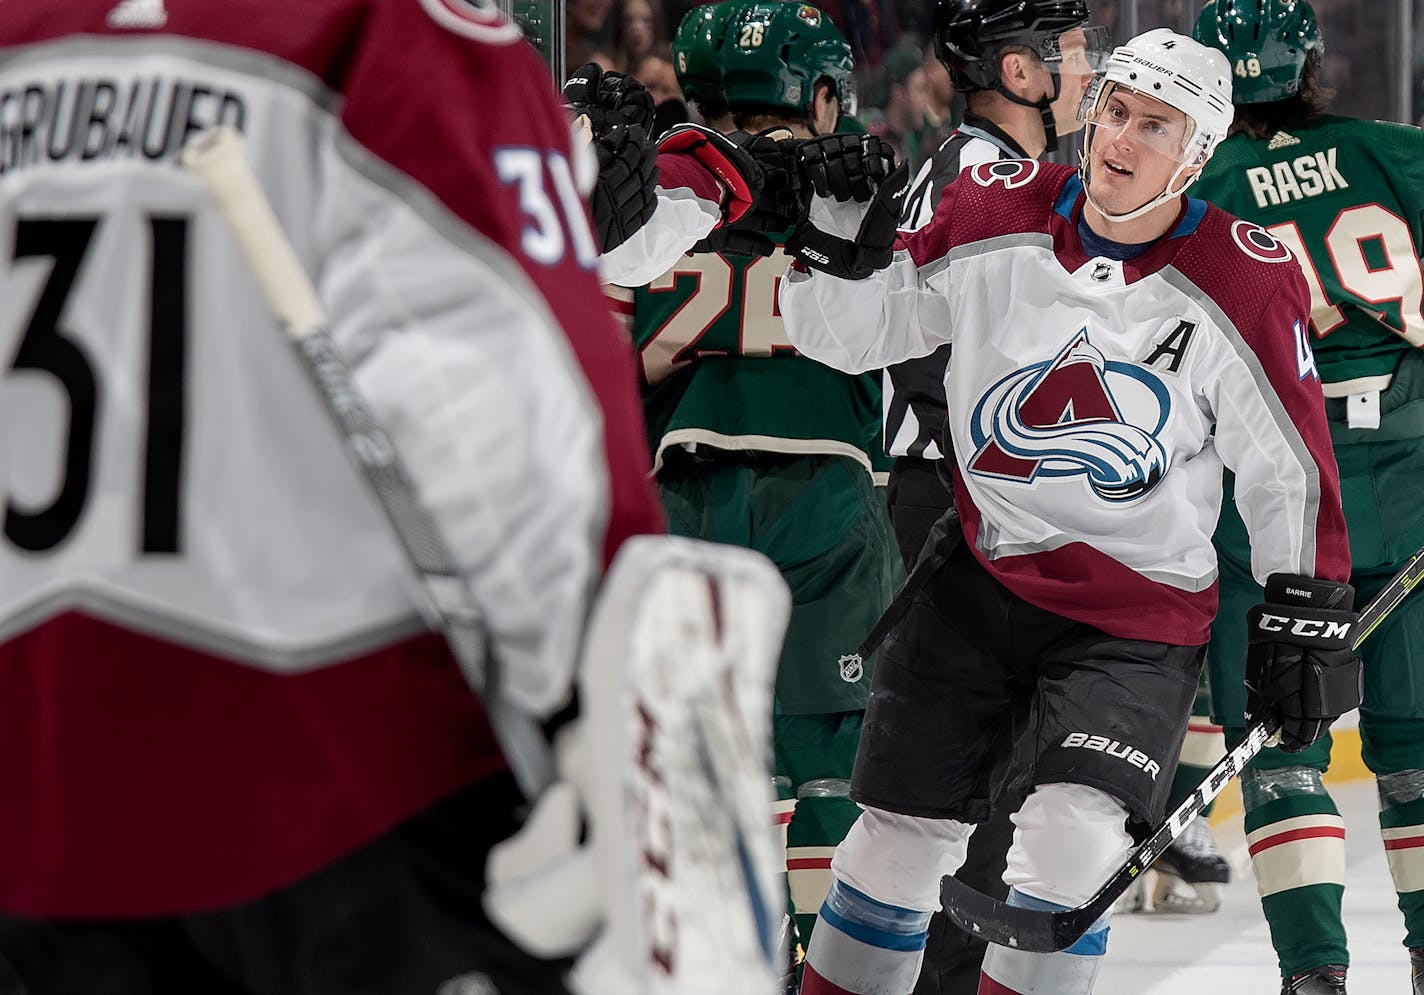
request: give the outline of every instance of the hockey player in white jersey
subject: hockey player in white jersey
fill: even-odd
[[[910,186],[900,230],[912,231],[930,223],[944,189],[967,167],[1000,160],[1037,158],[1057,149],[1058,137],[1082,129],[1077,112],[1084,91],[1110,47],[1106,29],[1090,26],[1086,0],[939,0],[934,19],[935,51],[967,104],[965,119],[921,167]],[[891,519],[906,569],[912,568],[934,526],[952,504],[942,447],[947,415],[943,382],[950,346],[943,346],[931,355],[892,366],[884,373],[884,434],[887,454],[894,457],[886,492]],[[931,922],[924,969],[915,990],[918,995],[974,995],[985,942],[962,932],[941,915]],[[977,829],[958,877],[979,890],[1003,899],[1005,890],[1000,879],[1013,830],[1005,810],[1017,803],[1008,799]]]
[[[865,812],[832,861],[835,878],[809,951],[803,994],[903,995],[913,987],[940,878],[961,865],[968,836],[990,807],[992,759],[1011,748],[1031,791],[1019,812],[1005,876],[1012,903],[1044,910],[1081,905],[1124,860],[1133,842],[1127,824],[1159,822],[1195,692],[1216,597],[1211,537],[1221,498],[1222,465],[1231,467],[1267,602],[1249,613],[1253,682],[1322,716],[1336,716],[1358,703],[1359,664],[1344,637],[1353,621],[1346,534],[1319,384],[1306,338],[1310,296],[1290,253],[1266,232],[1183,194],[1232,121],[1230,68],[1220,54],[1163,28],[1118,47],[1082,102],[1088,133],[1082,169],[1023,161],[988,162],[966,171],[946,192],[931,223],[897,242],[889,239],[904,173],[892,174],[868,197],[832,199],[838,162],[805,147],[817,196],[787,249],[800,259],[781,287],[781,306],[794,345],[843,371],[872,369],[954,346],[945,381],[962,540],[935,569],[912,576],[902,618],[882,647],[852,787]],[[1043,954],[992,946],[984,959],[980,992],[1088,995],[1107,945],[1106,920],[1063,953]]]
[[[591,930],[602,895],[629,892],[626,920],[607,924],[598,950],[648,953],[638,967],[686,978],[676,935],[686,811],[669,792],[696,799],[697,841],[736,879],[776,860],[774,838],[707,834],[742,798],[717,776],[745,756],[745,782],[765,779],[778,589],[757,593],[769,616],[690,554],[662,600],[702,607],[687,619],[662,613],[641,647],[597,624],[586,642],[604,651],[578,723],[565,723],[593,595],[630,538],[661,531],[631,359],[603,302],[566,119],[535,55],[492,3],[418,1],[5,0],[0,26],[0,452],[0,989],[38,995],[355,995],[558,995],[569,963],[530,956],[502,935],[486,912],[486,853],[519,826],[523,803],[466,676],[434,625],[398,542],[289,348],[208,191],[177,165],[184,143],[213,124],[245,132],[248,161],[317,292],[327,333],[401,457],[454,562],[443,578],[478,604],[507,699],[550,727],[587,730],[591,713],[616,714],[599,753],[605,807],[633,796],[660,817],[642,836],[605,830],[630,816],[583,801],[606,875],[657,863],[660,877],[625,876],[545,906],[544,933],[580,898]],[[617,568],[594,618],[649,622],[633,595],[668,573]],[[746,910],[739,959],[769,954],[777,908],[758,893],[761,924]],[[707,705],[699,754],[671,713]],[[641,698],[616,681],[625,660],[656,682]],[[508,890],[495,913],[514,929],[529,923]],[[703,867],[699,900],[717,899],[728,876]],[[629,747],[628,702],[642,706],[636,752]],[[667,674],[671,652],[698,660],[696,672]],[[521,863],[508,854],[497,877],[514,890]],[[654,987],[640,983],[579,990],[646,994]],[[760,830],[770,793],[749,804]]]

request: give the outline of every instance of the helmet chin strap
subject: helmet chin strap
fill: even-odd
[[[1061,79],[1058,73],[1050,73],[1053,80],[1053,92],[1051,96],[1044,96],[1035,101],[1025,100],[1010,92],[1004,85],[1002,79],[996,80],[994,89],[1011,102],[1018,105],[1037,109],[1040,113],[1046,143],[1044,154],[1050,154],[1058,150],[1058,139],[1055,119],[1051,105],[1061,94]]]
[[[1139,207],[1125,213],[1115,214],[1103,207],[1093,196],[1090,190],[1091,169],[1089,156],[1094,134],[1091,124],[1085,137],[1083,149],[1080,153],[1080,161],[1079,172],[1085,196],[1089,203],[1108,220],[1115,223],[1130,221],[1145,215],[1161,205],[1181,196],[1196,178],[1196,175],[1188,177],[1179,189],[1173,190],[1174,186],[1188,167],[1189,163],[1185,162],[1180,163],[1161,192]]]

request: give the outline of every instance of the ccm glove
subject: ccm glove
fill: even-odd
[[[735,223],[721,226],[693,247],[693,252],[718,252],[751,256],[771,256],[779,243],[765,232],[779,237],[791,228],[804,212],[802,197],[803,186],[798,153],[800,142],[785,128],[774,128],[755,134],[739,130],[726,136],[750,155],[763,173],[763,185],[755,204]]]
[[[588,63],[576,70],[563,86],[563,98],[577,116],[587,117],[594,139],[601,138],[610,128],[621,125],[638,125],[646,135],[652,132],[654,108],[653,97],[637,78],[614,72],[606,72],[595,63]]]
[[[593,143],[600,171],[590,196],[590,204],[601,251],[607,252],[622,244],[648,221],[656,209],[657,147],[649,141],[642,127],[635,124],[613,126]]]
[[[1288,752],[1301,752],[1319,739],[1335,719],[1362,703],[1362,663],[1352,650],[1359,614],[1353,610],[1354,589],[1348,584],[1287,574],[1272,574],[1266,585],[1266,602],[1248,611],[1247,718],[1249,724],[1273,714],[1281,718],[1281,747]]]
[[[908,163],[895,167],[892,149],[874,136],[834,134],[803,142],[799,152],[805,176],[812,193],[809,210],[787,241],[786,252],[809,267],[846,279],[863,279],[890,263],[910,177]]]
[[[719,226],[737,222],[756,204],[763,185],[762,170],[750,153],[722,133],[701,125],[686,123],[670,128],[658,142],[659,153],[678,153],[690,155],[705,168],[714,174],[726,191],[722,208],[723,215]]]

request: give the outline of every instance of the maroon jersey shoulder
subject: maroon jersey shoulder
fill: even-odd
[[[1214,302],[1243,336],[1250,337],[1264,322],[1267,309],[1284,306],[1290,310],[1291,320],[1308,316],[1308,290],[1290,251],[1275,237],[1255,223],[1243,220],[1209,204],[1196,228],[1173,257],[1171,265]],[[1284,295],[1284,304],[1278,301]]]
[[[1065,185],[1077,172],[1070,166],[1024,159],[1004,159],[977,164],[964,170],[945,190],[931,222],[906,239],[906,244],[917,263],[921,265],[947,254],[953,247],[1018,234],[1048,234],[1052,227],[1053,208]]]

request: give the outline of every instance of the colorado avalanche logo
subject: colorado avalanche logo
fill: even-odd
[[[1024,160],[1013,159],[993,161],[977,164],[972,169],[971,174],[976,183],[987,188],[1000,183],[1008,189],[1013,189],[1026,185],[1038,173],[1039,163],[1035,160]]]
[[[1140,498],[1158,484],[1168,467],[1167,452],[1157,437],[1166,424],[1170,411],[1170,396],[1163,382],[1147,369],[1128,363],[1109,361],[1088,340],[1086,327],[1076,333],[1053,360],[1022,368],[1001,379],[982,396],[974,408],[970,429],[976,451],[967,463],[971,474],[1031,484],[1041,478],[1063,478],[1084,475],[1095,494],[1106,501],[1123,502]]]
[[[1266,263],[1277,263],[1290,261],[1293,257],[1289,249],[1270,232],[1251,222],[1239,220],[1232,224],[1231,232],[1236,244],[1251,257]]]

